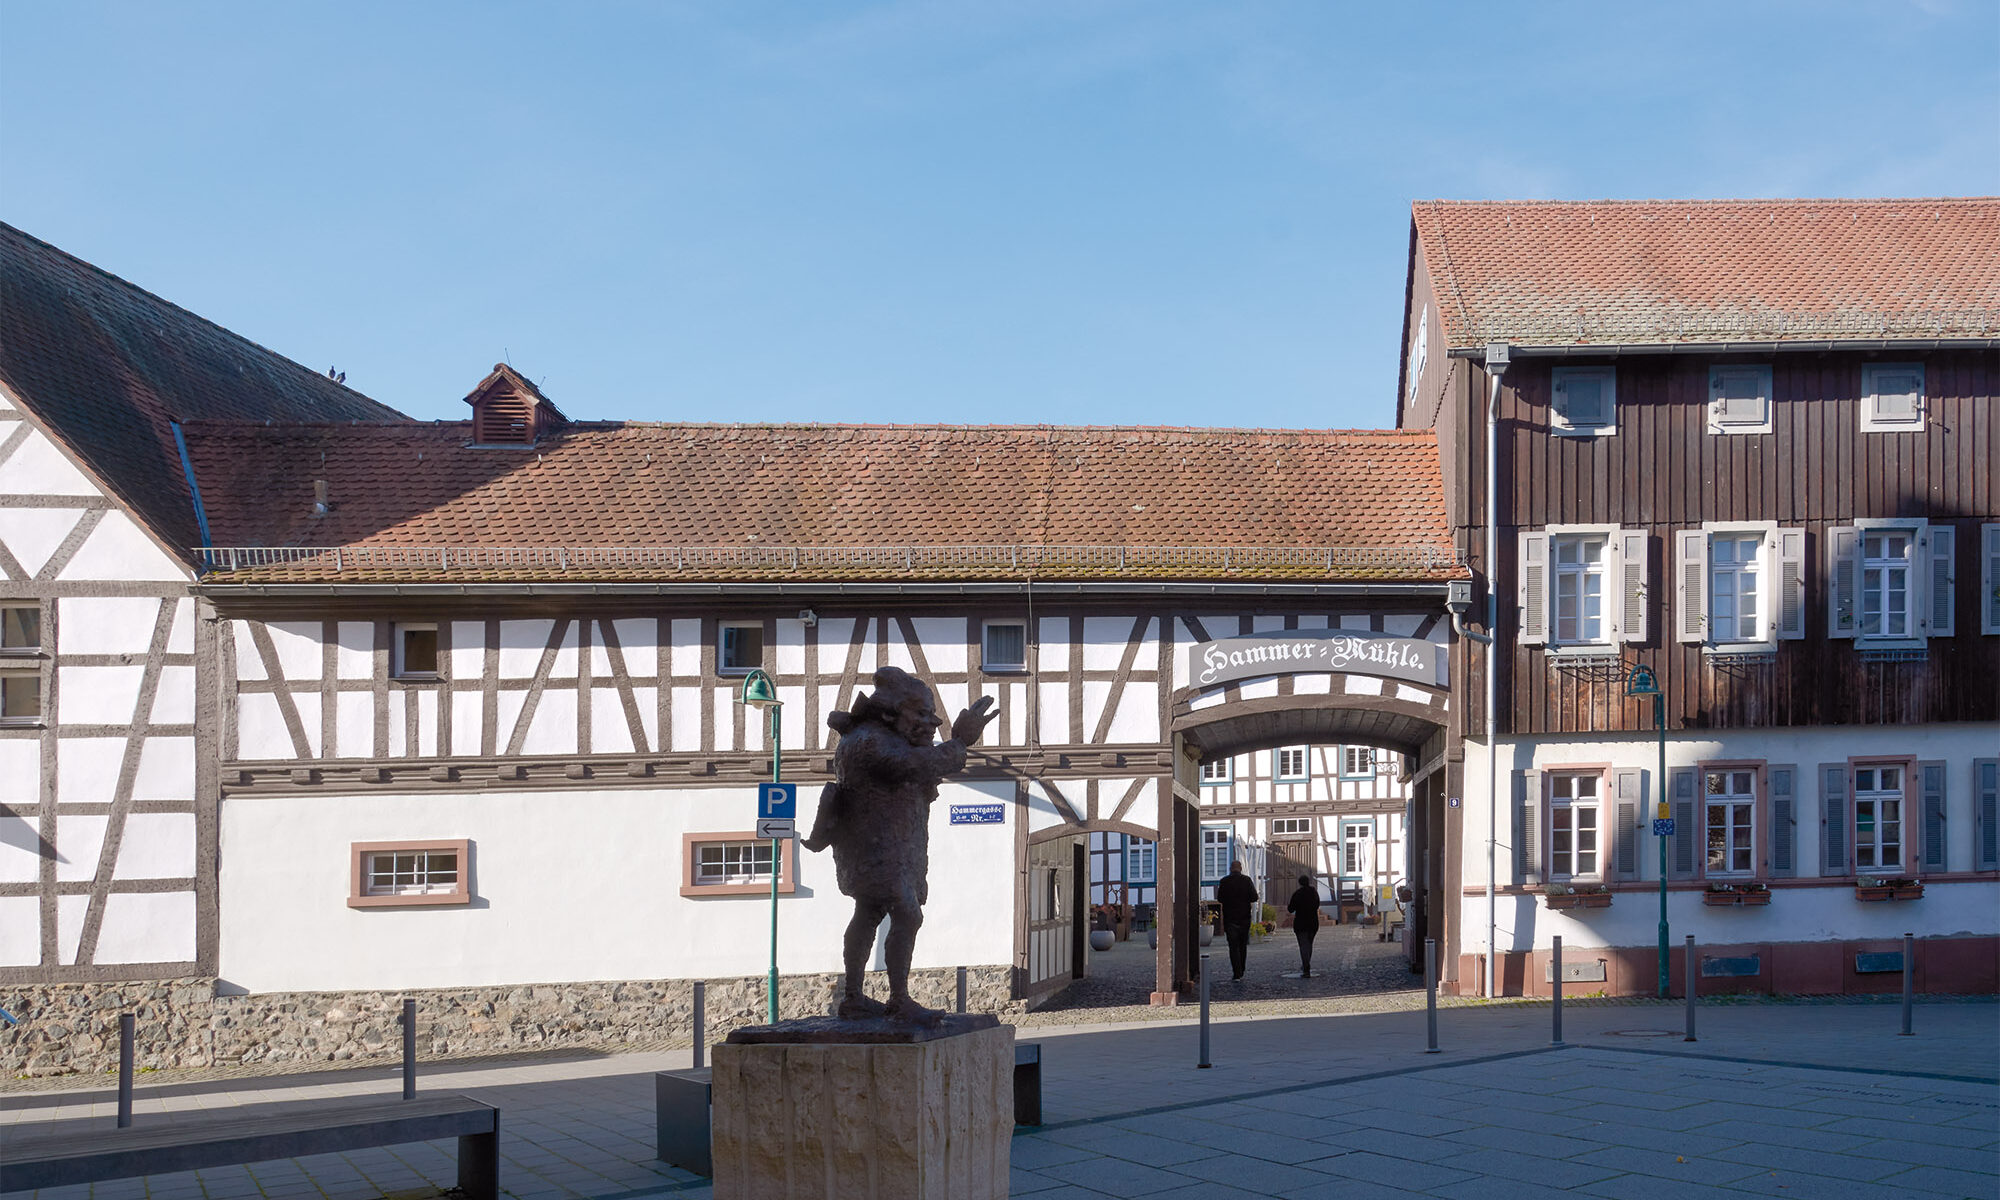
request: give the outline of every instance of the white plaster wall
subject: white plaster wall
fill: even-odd
[[[511,983],[758,975],[767,968],[769,899],[761,896],[680,897],[682,833],[748,830],[754,823],[754,789],[521,793],[292,799],[229,797],[221,811],[221,976],[250,992],[495,985]],[[931,812],[931,897],[917,951],[918,967],[1009,963],[1012,954],[1013,784],[946,784]],[[464,908],[348,909],[348,847],[356,841],[470,837],[474,902]],[[780,969],[788,973],[839,970],[840,938],[853,906],[836,888],[830,854],[802,854],[798,894],[780,900]],[[1008,824],[949,826],[949,804],[1007,803]],[[799,825],[809,829],[818,789],[801,789]]]
[[[30,966],[38,964],[41,956],[39,898],[32,896],[0,897],[0,966]]]
[[[1878,755],[1943,761],[1946,766],[1946,872],[1972,870],[1973,790],[1972,761],[2000,754],[2000,725],[1960,723],[1885,727],[1810,727],[1722,732],[1711,737],[1669,733],[1667,772],[1708,760],[1755,759],[1797,766],[1796,878],[1818,878],[1822,866],[1823,820],[1815,771],[1819,764]],[[1921,934],[2000,933],[2000,880],[1929,884],[1920,901],[1859,903],[1848,888],[1780,889],[1768,906],[1742,909],[1705,907],[1698,892],[1669,892],[1669,917],[1676,939],[1693,932],[1699,940],[1796,941],[1900,936],[1906,928]],[[1641,880],[1658,883],[1659,843],[1650,833],[1651,805],[1657,802],[1658,739],[1641,733],[1586,741],[1551,738],[1502,740],[1497,805],[1499,885],[1514,883],[1511,771],[1555,768],[1570,763],[1604,763],[1643,771],[1647,824],[1638,841]],[[1657,904],[1636,893],[1619,893],[1610,909],[1575,915],[1547,912],[1532,896],[1498,898],[1496,940],[1501,950],[1547,946],[1555,933],[1594,945],[1652,945],[1657,941]],[[1462,815],[1465,888],[1483,888],[1487,877],[1487,754],[1482,743],[1466,742]],[[1487,906],[1483,894],[1462,898],[1466,952],[1479,952],[1486,942]],[[1913,819],[1908,836],[1919,836]]]
[[[24,442],[0,464],[0,494],[97,497],[100,492],[54,443],[37,430],[30,432]]]
[[[123,512],[114,510],[107,513],[76,554],[60,573],[59,578],[66,582],[127,581],[185,581],[189,573],[172,559]]]

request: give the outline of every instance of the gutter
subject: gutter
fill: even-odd
[[[1713,342],[1573,344],[1535,346],[1514,344],[1510,347],[1512,358],[1546,357],[1557,358],[1643,356],[1735,353],[1756,354],[1791,352],[1887,351],[2000,349],[2000,337],[1974,338],[1782,340]],[[1447,351],[1447,358],[1484,360],[1486,347],[1454,347]]]
[[[1401,583],[1067,583],[1038,580],[1030,582],[904,583],[771,583],[737,582],[685,583],[329,583],[196,583],[193,592],[216,599],[334,597],[560,596],[773,597],[990,595],[1085,596],[1219,596],[1435,597],[1441,603],[1447,589],[1446,581]]]

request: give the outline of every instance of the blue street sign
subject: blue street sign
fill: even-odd
[[[797,784],[773,783],[759,785],[758,800],[758,819],[796,819]]]
[[[1663,819],[1656,818],[1652,822],[1652,831],[1655,836],[1662,837],[1670,837],[1675,836],[1675,820],[1671,818]]]
[[[1004,824],[1005,805],[996,803],[994,804],[955,804],[950,806],[949,824],[954,825]]]

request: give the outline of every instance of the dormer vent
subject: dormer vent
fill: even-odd
[[[566,419],[531,382],[503,363],[495,365],[494,369],[465,399],[473,408],[472,444],[484,446],[533,446],[543,432],[562,424]]]

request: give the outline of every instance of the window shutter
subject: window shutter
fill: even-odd
[[[1774,613],[1776,637],[1780,640],[1797,640],[1805,637],[1805,531],[1801,529],[1778,529],[1773,536],[1773,559],[1776,571],[1777,593]]]
[[[1672,877],[1694,878],[1697,840],[1696,771],[1683,768],[1672,771],[1675,823],[1672,870]]]
[[[1635,879],[1639,878],[1637,842],[1640,809],[1642,804],[1641,789],[1641,772],[1636,769],[1622,769],[1616,772],[1615,841],[1615,873],[1619,879]]]
[[[1982,527],[1983,551],[1981,555],[1981,590],[1982,634],[2000,634],[2000,524],[1987,524]]]
[[[1921,846],[1920,870],[1943,872],[1946,868],[1945,835],[1946,767],[1943,761],[1927,761],[1917,763],[1920,778]]]
[[[1975,822],[1977,826],[1975,842],[1975,869],[1985,871],[2000,870],[2000,759],[1983,759],[1974,761],[1975,807]]]
[[[1516,876],[1524,884],[1539,884],[1543,878],[1541,824],[1543,772],[1530,770],[1515,773],[1515,820]]]
[[[1773,877],[1792,877],[1796,875],[1796,829],[1795,766],[1768,766],[1767,773],[1771,796],[1771,851],[1770,872]]]
[[[1829,611],[1828,637],[1852,639],[1858,635],[1859,619],[1858,607],[1859,531],[1855,526],[1834,526],[1827,533],[1831,549],[1828,555],[1829,581],[1828,593]]]
[[[1549,535],[1538,532],[1524,532],[1519,535],[1520,577],[1518,596],[1520,611],[1520,643],[1538,645],[1547,643],[1548,607],[1547,575],[1549,548]]]
[[[1927,599],[1928,635],[1934,637],[1954,637],[1955,627],[1954,595],[1955,561],[1955,528],[1939,525],[1927,529],[1929,544],[1929,561],[1926,579],[1929,592]]]
[[[1848,852],[1849,839],[1847,799],[1847,765],[1843,763],[1821,765],[1820,773],[1823,808],[1823,856],[1822,875],[1843,876],[1852,874]]]
[[[1619,530],[1616,537],[1620,550],[1622,612],[1621,617],[1621,640],[1630,643],[1647,641],[1648,537],[1644,531]]]
[[[1707,640],[1708,537],[1705,529],[1680,530],[1676,535],[1678,548],[1677,563],[1678,579],[1676,628],[1679,641],[1698,643]]]

